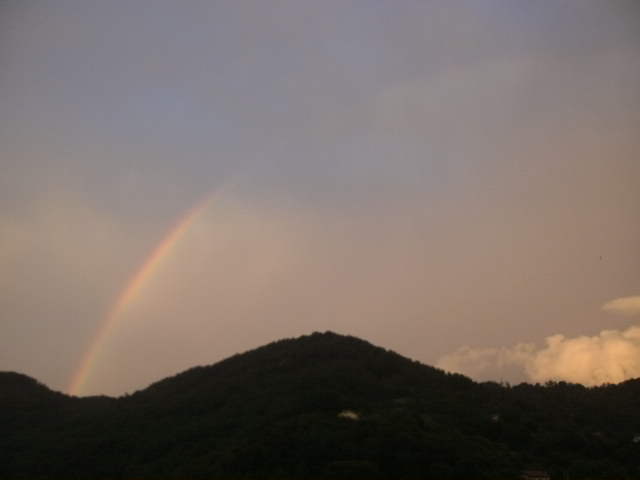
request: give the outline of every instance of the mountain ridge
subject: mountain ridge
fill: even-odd
[[[156,382],[146,388],[120,397],[72,397],[56,392],[22,374],[0,372],[0,422],[6,434],[0,440],[0,478],[12,478],[508,478],[517,478],[524,468],[535,464],[557,478],[640,478],[640,469],[632,459],[640,454],[640,415],[640,380],[593,388],[553,381],[544,386],[524,384],[511,387],[493,382],[477,383],[461,375],[443,372],[358,338],[329,332],[315,334],[279,340],[206,366],[197,366]]]

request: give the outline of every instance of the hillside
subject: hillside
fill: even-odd
[[[545,469],[555,478],[640,478],[640,380],[594,388],[562,383],[509,386],[492,383],[476,383],[465,377],[442,372],[356,338],[328,332],[279,341],[205,367],[196,367],[128,396],[76,398],[54,392],[26,376],[10,372],[0,373],[0,478],[439,478],[516,478],[524,468]]]

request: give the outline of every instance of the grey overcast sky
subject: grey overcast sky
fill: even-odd
[[[536,380],[563,379],[590,384],[640,376],[640,185],[640,5],[634,0],[317,1],[5,0],[0,3],[0,369],[24,372],[57,390],[67,391],[84,363],[82,394],[131,392],[165,376],[279,339],[325,329],[356,335],[410,357],[482,379]],[[210,200],[183,224],[180,237],[168,246],[167,236],[205,197]],[[159,245],[166,247],[133,289],[133,280]],[[112,313],[127,290],[126,305]]]

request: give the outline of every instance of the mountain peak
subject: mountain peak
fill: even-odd
[[[0,423],[4,428],[0,446],[0,478],[64,478],[72,476],[97,479],[134,478],[380,478],[517,478],[527,465],[539,465],[554,476],[569,474],[575,478],[638,478],[635,450],[640,433],[637,412],[638,382],[587,389],[564,384],[504,386],[496,384],[478,384],[460,375],[448,374],[360,339],[328,331],[280,340],[207,366],[196,367],[156,383],[132,395],[115,399],[97,398],[72,398],[52,392],[27,376],[11,372],[0,374],[0,392],[9,391],[26,400],[0,402]]]

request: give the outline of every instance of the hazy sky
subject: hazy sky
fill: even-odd
[[[590,384],[640,376],[639,296],[640,292],[640,8],[636,0],[505,1],[253,1],[3,0],[0,7],[0,368],[28,373],[53,388],[66,391],[106,318],[134,275],[180,219],[209,194],[209,199],[111,324],[80,393],[122,394],[197,364],[206,364],[277,339],[323,330],[356,335],[410,357],[481,378],[540,381],[553,377]]]

